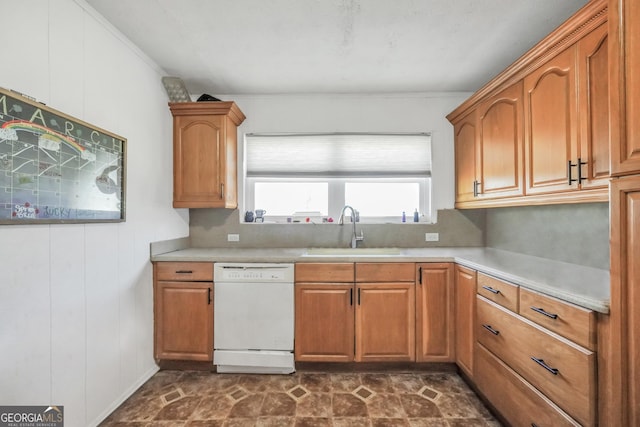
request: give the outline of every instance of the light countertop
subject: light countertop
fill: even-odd
[[[400,248],[398,253],[393,255],[364,255],[353,256],[307,255],[307,248],[188,248],[174,247],[162,242],[152,243],[151,254],[151,261],[208,262],[394,262],[454,262],[486,274],[601,313],[608,313],[610,295],[609,271],[532,256],[488,248]]]

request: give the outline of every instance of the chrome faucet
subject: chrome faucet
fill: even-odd
[[[364,241],[364,234],[362,229],[359,236],[356,233],[356,221],[357,215],[355,209],[349,205],[345,205],[342,210],[340,215],[339,224],[342,225],[344,224],[344,215],[346,210],[349,209],[351,210],[351,219],[353,226],[352,230],[351,243],[351,248],[357,248],[358,241]]]

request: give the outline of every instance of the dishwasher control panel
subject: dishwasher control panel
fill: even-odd
[[[288,263],[214,263],[214,282],[246,282],[254,283],[263,282],[267,283],[274,282],[293,282],[294,278],[294,264]]]

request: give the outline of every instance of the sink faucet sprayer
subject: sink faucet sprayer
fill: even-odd
[[[359,236],[356,233],[356,221],[357,215],[355,209],[349,205],[345,205],[342,210],[340,215],[339,224],[342,225],[344,224],[344,216],[345,210],[350,209],[351,211],[351,219],[353,226],[352,230],[351,243],[351,248],[357,248],[358,241],[364,241],[364,234],[362,229]]]

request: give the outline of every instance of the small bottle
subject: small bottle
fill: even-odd
[[[402,222],[405,223],[406,221],[406,214],[404,210],[402,213]]]
[[[413,220],[415,222],[419,222],[419,213],[417,209],[416,209],[414,213]]]

